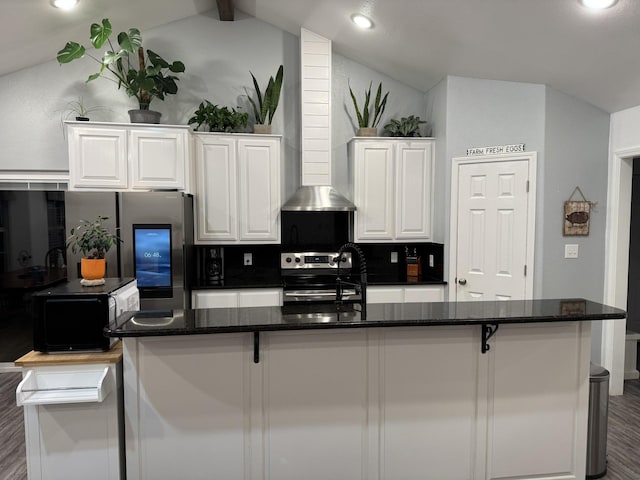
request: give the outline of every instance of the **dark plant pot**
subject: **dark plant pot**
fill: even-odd
[[[129,110],[130,122],[133,123],[159,124],[160,122],[161,113],[156,111],[148,110]]]
[[[74,118],[77,120],[75,121],[90,121],[90,119],[88,117],[78,116]]]

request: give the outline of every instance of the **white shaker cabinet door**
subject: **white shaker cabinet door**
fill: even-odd
[[[237,199],[236,144],[233,138],[199,136],[195,139],[197,188],[196,205],[197,224],[196,235],[198,241],[234,241],[238,238],[237,223]]]
[[[110,190],[119,190],[126,189],[128,181],[127,160],[127,131],[123,129],[111,128],[103,128],[99,129],[83,127],[76,127],[68,129],[69,162],[69,190],[93,189]]]
[[[240,241],[280,241],[280,225],[279,218],[281,204],[280,197],[280,144],[278,139],[251,139],[243,138],[238,140],[239,194],[239,217]]]
[[[358,142],[355,148],[355,201],[357,208],[355,213],[356,229],[356,241],[363,240],[390,240],[394,239],[393,224],[394,213],[393,178],[393,145],[388,142]]]
[[[185,186],[185,168],[187,152],[188,136],[188,131],[136,129],[132,129],[130,133],[132,172],[131,188],[148,190],[153,188],[174,189],[182,190]]]
[[[418,239],[428,240],[432,238],[432,204],[431,199],[433,188],[433,172],[432,143],[420,142],[398,143],[396,154],[396,180],[395,191],[396,217],[395,238],[400,239]]]

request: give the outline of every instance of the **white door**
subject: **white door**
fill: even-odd
[[[451,295],[457,300],[498,300],[532,298],[533,242],[535,191],[533,180],[535,175],[535,153],[528,156],[484,159],[454,162],[454,194],[457,189],[457,211],[453,210],[456,235],[452,235],[453,242],[452,251],[456,253],[452,263],[455,286]]]

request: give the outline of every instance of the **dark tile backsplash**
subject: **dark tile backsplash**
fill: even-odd
[[[221,286],[272,286],[280,283],[280,252],[284,247],[280,245],[233,245],[216,247],[196,246],[197,276],[194,283],[194,287]],[[370,282],[383,281],[395,281],[402,282],[407,280],[405,247],[415,251],[421,260],[422,273],[421,280],[443,281],[444,245],[436,243],[379,244],[359,243],[367,262],[367,269]],[[244,265],[244,253],[252,253],[252,266]],[[398,259],[397,263],[391,263],[391,252],[397,252]],[[222,266],[211,266],[212,258],[221,258],[221,260],[214,260]],[[221,275],[215,274],[218,267],[222,271]],[[433,256],[433,267],[430,266],[430,256]]]
[[[280,282],[280,245],[234,245],[230,246],[213,247],[197,246],[197,250],[198,274],[195,285],[200,287],[219,285],[218,281],[207,274],[207,260],[210,256],[211,248],[222,254],[222,275],[219,280],[226,285],[270,285]],[[252,265],[248,266],[244,265],[244,253],[250,253],[252,257]]]
[[[411,252],[415,247],[416,253],[421,260],[422,276],[422,280],[434,280],[439,281],[443,280],[444,250],[444,245],[436,243],[413,243],[401,244],[397,243],[389,244],[377,244],[361,243],[359,245],[366,257],[368,274],[373,282],[377,276],[401,281],[406,279],[406,246]],[[391,258],[392,252],[397,252],[398,259],[397,263],[391,263]],[[430,255],[433,259],[433,267],[430,266]]]

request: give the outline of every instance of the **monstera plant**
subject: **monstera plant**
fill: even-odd
[[[131,110],[130,114],[133,121],[141,121],[148,122],[149,118],[140,119],[140,111],[149,111],[149,106],[154,97],[164,101],[165,95],[176,94],[178,89],[177,83],[178,79],[173,73],[181,73],[185,71],[185,65],[180,61],[168,62],[152,50],[145,50],[142,45],[142,38],[140,32],[137,28],[131,28],[126,32],[120,32],[117,36],[117,44],[119,48],[115,47],[111,37],[113,31],[109,19],[103,19],[101,24],[93,23],[90,27],[90,43],[97,51],[106,45],[106,50],[100,57],[90,54],[84,46],[74,42],[68,42],[63,49],[58,52],[57,59],[60,64],[64,64],[88,56],[100,65],[99,71],[89,76],[87,82],[92,81],[100,77],[106,78],[112,81],[117,85],[118,89],[123,88],[129,96],[137,98],[139,105],[139,111]],[[154,121],[149,123],[159,123],[160,112],[153,112]]]

